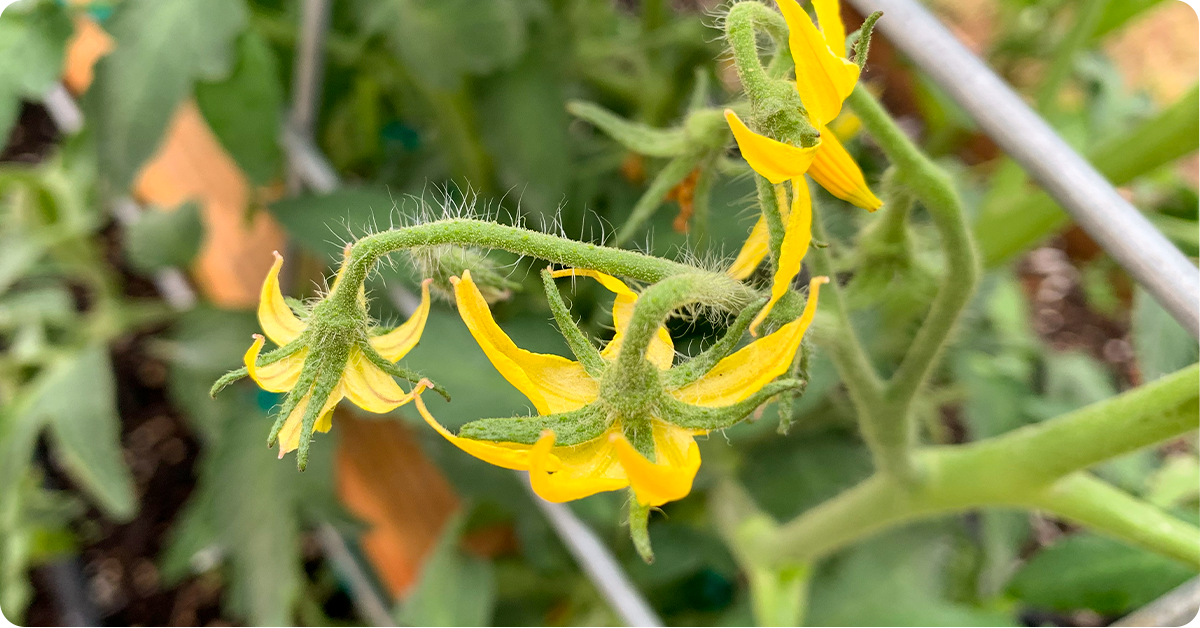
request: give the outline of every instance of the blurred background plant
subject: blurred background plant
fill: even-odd
[[[207,386],[239,360],[256,325],[250,309],[274,247],[289,250],[290,295],[313,296],[348,240],[441,204],[590,240],[616,239],[660,256],[729,261],[754,223],[754,185],[717,113],[740,91],[709,2],[678,0],[350,0],[330,3],[314,138],[345,185],[329,192],[297,194],[280,134],[289,112],[302,3],[285,0],[98,0],[88,3],[22,0],[0,16],[0,275],[0,608],[15,623],[200,624],[612,624],[620,621],[552,532],[516,476],[462,456],[403,409],[379,420],[345,411],[303,475],[262,447],[276,396],[238,385],[213,402]],[[951,173],[966,203],[988,273],[933,384],[917,398],[923,441],[950,444],[986,438],[1102,400],[1197,361],[1197,344],[935,87],[877,36],[864,79],[912,135]],[[1189,256],[1197,256],[1197,18],[1185,4],[1166,0],[938,0],[932,7]],[[1037,514],[987,510],[893,529],[822,560],[811,577],[806,622],[815,625],[1100,624],[1126,614],[1196,575],[1192,567]],[[787,437],[777,435],[774,410],[703,443],[703,456],[734,472],[757,503],[778,520],[794,516],[870,475],[871,463],[830,358],[817,349]],[[601,537],[667,624],[752,624],[748,582],[705,506],[720,471],[705,465],[693,493],[650,524],[657,561],[643,565],[620,525],[623,494],[600,494],[569,506]],[[828,251],[849,282],[854,324],[885,371],[911,340],[941,268],[932,224],[918,205],[897,249],[875,218],[822,193]],[[451,428],[480,417],[524,413],[527,403],[494,371],[450,307],[439,304],[409,361],[456,395],[433,412]],[[1100,477],[1193,523],[1200,521],[1200,462],[1194,433],[1163,446],[1125,456],[1096,469]],[[550,314],[529,261],[468,250],[445,250],[415,260],[433,276],[454,274],[445,264],[488,264],[496,276],[496,316],[520,347],[565,352],[544,330]],[[399,322],[422,276],[399,263],[368,282],[373,315]],[[882,155],[848,115],[834,126],[874,184],[883,178]],[[581,281],[570,305],[586,332],[606,335],[607,294]],[[41,102],[62,80],[77,95],[84,115],[82,129],[57,130]],[[671,323],[679,350],[694,354],[714,327],[701,319]],[[185,268],[199,298],[193,304],[170,289]],[[378,589],[390,607],[373,615],[362,592]],[[862,19],[843,7],[851,31]]]

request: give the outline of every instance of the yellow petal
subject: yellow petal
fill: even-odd
[[[790,290],[792,281],[799,272],[804,258],[811,242],[812,214],[811,199],[805,178],[799,178],[792,181],[792,206],[787,219],[783,241],[780,248],[780,259],[772,284],[770,300],[751,323],[750,330],[752,335],[756,335],[757,328],[767,316],[777,301]],[[783,195],[777,192],[777,198]]]
[[[430,307],[430,297],[429,286],[433,279],[426,279],[422,284],[422,296],[420,305],[407,321],[393,330],[385,334],[371,338],[370,343],[381,356],[392,362],[396,362],[409,352],[418,343],[428,318]]]
[[[583,276],[594,278],[603,286],[616,295],[612,310],[615,331],[613,337],[601,352],[602,358],[615,359],[623,340],[624,333],[637,302],[637,294],[619,279],[598,271],[587,269],[566,268],[551,272],[555,278]],[[646,358],[660,369],[670,369],[675,354],[672,340],[666,327],[660,327],[655,338],[651,341],[647,349]]]
[[[829,132],[823,132],[821,142],[815,158],[810,167],[808,174],[819,184],[835,196],[870,211],[874,211],[882,205],[882,201],[874,195],[866,184],[862,171],[837,138],[836,134]]]
[[[553,455],[551,451],[555,438],[553,431],[546,429],[533,447],[530,456],[530,481],[534,492],[547,501],[559,503],[580,499],[602,492],[620,489],[629,485],[629,481],[623,478],[609,477],[599,474],[583,473],[577,468],[573,469],[565,466],[557,472],[551,473],[548,465]]]
[[[311,399],[311,393],[305,395],[288,416],[278,436],[279,450],[278,458],[282,458],[289,452],[297,449],[300,442],[302,423],[306,408]],[[328,432],[332,425],[332,414],[335,407],[342,397],[341,391],[336,388],[326,401],[317,420],[314,425],[313,431]]]
[[[740,281],[749,277],[765,257],[769,248],[769,236],[765,219],[761,214],[740,250],[736,259],[726,271],[727,275]]]
[[[529,458],[531,446],[515,443],[484,441],[457,437],[441,426],[429,412],[419,394],[413,399],[418,411],[429,426],[461,450],[483,461],[504,468],[516,470],[530,470]],[[546,464],[549,469],[558,469],[559,465],[557,458],[551,456]]]
[[[595,400],[598,394],[598,382],[589,376],[580,364],[560,356],[534,353],[518,348],[495,322],[486,302],[466,270],[461,279],[451,277],[460,316],[491,362],[506,380],[528,397],[540,414],[544,415],[575,410]]]
[[[638,500],[642,505],[657,506],[683,498],[690,492],[694,478],[701,461],[698,447],[690,434],[676,427],[654,421],[654,437],[657,463],[647,460],[619,433],[610,434],[610,439]],[[681,434],[685,435],[683,439],[675,438]]]
[[[842,112],[836,119],[826,127],[832,131],[834,135],[839,142],[844,142],[849,140],[856,136],[862,127],[861,119],[851,111],[846,111]]]
[[[840,57],[845,58],[845,41],[846,37],[845,28],[840,15],[839,0],[812,0],[812,4],[817,16],[819,27],[829,48]]]
[[[278,276],[284,259],[278,252],[274,252],[275,260],[262,286],[257,314],[260,325],[268,338],[278,345],[282,346],[298,337],[303,331],[305,326],[294,314],[283,299]]]
[[[347,361],[347,365],[341,381],[341,387],[346,397],[357,406],[369,412],[382,414],[390,411],[411,401],[417,393],[417,389],[410,393],[405,393],[392,377],[371,363],[359,348],[353,348]]]
[[[843,54],[836,54],[809,17],[795,0],[776,0],[789,27],[789,45],[795,66],[796,88],[804,106],[819,129],[837,117],[843,102],[853,89],[859,77],[860,69],[856,64],[845,59]],[[844,43],[836,49],[844,51]]]
[[[294,386],[299,378],[308,349],[304,348],[274,363],[261,367],[256,367],[256,361],[264,342],[264,336],[257,334],[253,334],[254,342],[244,355],[244,363],[251,378],[262,388],[271,392],[286,392]]]
[[[820,285],[828,282],[828,277],[814,277],[810,282],[810,293],[802,315],[771,334],[757,340],[723,359],[705,376],[693,383],[670,393],[675,398],[686,403],[706,407],[721,407],[742,401],[788,370],[805,332],[811,323],[816,311]]]
[[[767,137],[751,131],[732,110],[725,109],[725,117],[733,133],[741,154],[753,170],[775,184],[803,175],[807,170],[815,155],[817,147],[799,148]]]

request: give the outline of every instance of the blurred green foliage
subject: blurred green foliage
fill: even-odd
[[[331,623],[321,603],[346,584],[331,568],[306,566],[305,539],[326,523],[352,538],[362,527],[338,505],[331,478],[337,430],[317,440],[311,468],[301,476],[262,447],[275,397],[244,385],[211,400],[208,385],[238,363],[257,324],[251,314],[200,305],[173,315],[163,303],[130,296],[136,277],[190,264],[204,235],[195,203],[113,228],[107,210],[158,147],[176,107],[192,97],[215,134],[256,186],[278,184],[286,168],[280,133],[288,109],[301,3],[288,0],[122,0],[91,7],[118,46],[97,65],[95,82],[83,97],[86,129],[60,141],[40,164],[0,166],[0,605],[15,622],[31,599],[29,569],[79,550],[81,521],[98,515],[119,522],[135,517],[141,495],[121,450],[120,382],[109,357],[112,345],[142,334],[154,356],[168,362],[168,394],[201,443],[196,489],[171,525],[158,565],[167,587],[200,573],[219,573],[229,616],[252,624]],[[468,210],[598,243],[621,227],[645,194],[647,221],[629,239],[651,253],[716,265],[738,249],[753,221],[754,183],[726,150],[647,160],[566,109],[582,99],[648,129],[683,129],[689,114],[735,101],[713,17],[660,0],[351,0],[333,3],[315,139],[348,186],[327,194],[304,193],[269,206],[295,247],[317,265],[335,265],[345,241],[396,224]],[[1128,281],[1104,258],[1086,262],[1076,300],[1115,323],[1134,358],[1104,362],[1104,347],[1055,348],[1038,321],[1024,266],[1005,265],[1065,226],[1066,217],[1005,157],[966,167],[962,155],[975,132],[963,113],[913,70],[892,63],[870,73],[908,73],[923,143],[957,177],[990,272],[930,389],[921,393],[922,440],[945,444],[990,437],[1105,399],[1137,383],[1168,374],[1197,361],[1197,343],[1139,288],[1123,296]],[[806,621],[813,625],[1000,625],[1026,621],[1065,621],[1082,608],[1112,618],[1141,606],[1194,574],[1188,566],[1075,529],[1046,540],[1028,513],[986,511],[893,529],[823,560],[811,573]],[[870,456],[857,434],[849,400],[826,354],[817,350],[790,436],[776,436],[774,410],[702,442],[705,460],[693,493],[650,524],[657,560],[643,565],[621,527],[621,495],[601,494],[570,505],[605,541],[668,624],[744,625],[753,621],[747,581],[704,506],[721,469],[734,469],[758,504],[779,520],[804,512],[871,473]],[[1197,149],[1196,88],[1165,109],[1130,91],[1096,43],[1157,4],[1154,0],[1107,2],[1087,35],[1068,45],[1071,18],[1088,0],[1006,0],[999,3],[990,62],[1011,76],[1020,64],[1062,64],[1077,99],[1049,99],[1048,119],[1118,185],[1129,185],[1138,206],[1191,257],[1197,254],[1197,196],[1169,163]],[[443,534],[412,595],[394,608],[395,620],[409,624],[613,624],[619,621],[555,537],[515,475],[468,457],[426,430],[420,444],[471,506]],[[885,372],[893,368],[920,321],[938,265],[935,232],[919,206],[911,223],[912,259],[863,261],[852,248],[875,219],[822,196],[835,264],[847,274],[870,262],[852,281],[853,322]],[[525,413],[529,404],[498,375],[451,308],[437,307],[408,362],[452,391],[454,403],[430,400],[431,411],[452,428],[480,417]],[[22,0],[0,16],[0,138],[18,124],[23,102],[37,102],[57,81],[73,16],[86,10],[47,0]],[[1120,487],[1195,521],[1200,491],[1194,434],[1168,452],[1146,451],[1107,463],[1096,472]],[[564,354],[530,262],[494,257],[526,289],[496,306],[496,317],[520,347]],[[672,185],[702,164],[706,226],[687,235],[672,228],[678,204],[645,190],[657,178]],[[401,255],[368,284],[374,316],[395,323],[402,315],[388,294],[419,281]],[[610,335],[609,295],[581,281],[570,296],[573,313],[593,338]],[[512,525],[520,551],[487,560],[461,550],[461,534],[489,525]],[[680,351],[696,354],[724,322],[701,319],[670,323]],[[883,161],[868,140],[847,142],[875,186]],[[55,469],[70,478],[65,490],[46,481]],[[1031,96],[1049,88],[1034,83],[1018,85]]]

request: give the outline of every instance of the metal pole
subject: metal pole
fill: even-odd
[[[626,626],[651,627],[664,626],[662,621],[629,580],[615,559],[591,529],[584,524],[566,505],[546,501],[532,491],[527,472],[516,472],[529,491],[532,499],[543,512],[573,556]]]
[[[1120,195],[1108,181],[1066,143],[1007,84],[961,44],[937,19],[914,0],[848,0],[860,13],[885,12],[878,24],[880,31],[956,101],[997,144],[1035,179],[1093,239],[1145,288],[1193,337],[1200,338],[1200,271],[1135,208]]]

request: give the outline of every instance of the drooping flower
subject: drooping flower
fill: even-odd
[[[572,346],[580,360],[530,352],[516,346],[496,322],[467,271],[455,284],[455,296],[462,319],[497,370],[532,402],[538,416],[472,421],[455,435],[434,420],[419,396],[414,402],[427,423],[460,449],[482,460],[505,468],[529,471],[533,490],[548,501],[563,502],[629,486],[642,506],[658,506],[688,495],[701,458],[694,437],[736,423],[772,396],[795,385],[793,381],[775,381],[789,369],[802,338],[815,313],[819,286],[826,278],[814,278],[807,306],[800,317],[738,351],[730,353],[750,319],[741,315],[724,340],[691,361],[673,367],[674,348],[666,328],[660,328],[643,353],[653,375],[645,385],[613,386],[607,378],[619,357],[638,295],[619,279],[592,270],[569,269],[543,274],[550,287],[554,277],[584,276],[593,278],[616,295],[613,306],[614,338],[598,353],[589,343],[582,349]],[[555,313],[561,328],[565,317],[572,329],[577,330],[563,307]]]
[[[420,389],[407,393],[394,381],[393,375],[415,379],[394,365],[419,342],[430,310],[429,280],[423,281],[421,304],[405,323],[389,331],[367,328],[364,311],[347,312],[336,309],[322,310],[323,302],[302,321],[283,297],[278,279],[284,258],[275,252],[276,259],[263,284],[257,315],[264,335],[281,348],[260,357],[265,338],[255,333],[253,343],[244,356],[245,372],[263,389],[273,392],[288,392],[281,415],[269,440],[280,442],[279,458],[301,446],[304,420],[310,403],[322,403],[311,431],[327,432],[331,428],[333,408],[344,397],[368,412],[385,413],[411,401]],[[333,285],[335,292],[345,270],[344,264]],[[365,296],[359,290],[357,308],[365,306]],[[224,377],[218,387],[228,382]]]
[[[797,147],[755,132],[745,125],[732,110],[726,110],[725,115],[743,156],[754,170],[774,184],[780,214],[786,224],[769,303],[750,326],[753,334],[777,301],[786,293],[799,270],[811,239],[811,198],[804,178],[805,174],[836,196],[871,211],[883,204],[869,189],[861,170],[828,126],[841,112],[842,104],[854,88],[860,73],[859,66],[845,58],[845,30],[839,13],[837,0],[812,0],[822,29],[816,26],[795,0],[777,0],[789,29],[789,47],[795,64],[796,88],[812,126],[820,131],[819,141],[811,147]],[[768,253],[769,235],[765,217],[760,216],[727,274],[737,279],[747,278]],[[790,209],[783,189],[779,185],[788,180],[792,183]]]

